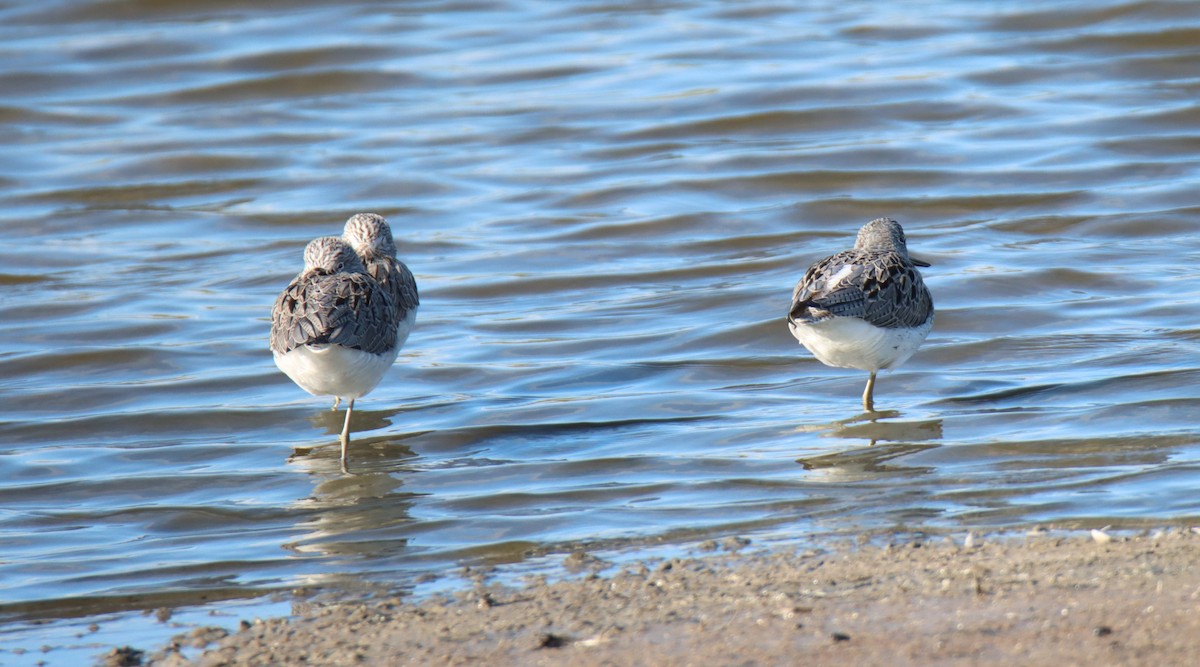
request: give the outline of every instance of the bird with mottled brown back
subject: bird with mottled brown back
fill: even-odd
[[[877,371],[898,367],[917,350],[931,330],[934,314],[932,297],[916,267],[930,264],[910,257],[901,224],[888,218],[879,218],[868,223],[859,230],[854,248],[834,254],[811,265],[794,289],[787,319],[792,335],[821,362],[830,366],[867,370],[870,374],[863,396],[863,408],[873,412],[873,392]]]
[[[310,242],[305,250],[305,268],[279,295],[273,306],[270,345],[276,365],[301,388],[313,395],[326,395],[350,399],[341,436],[341,465],[346,466],[350,423],[355,399],[367,394],[376,387],[397,356],[397,309],[390,293],[371,276],[354,249],[338,237],[321,237]]]
[[[373,213],[360,213],[354,215],[346,222],[342,238],[358,253],[369,274],[377,280],[392,296],[396,309],[398,346],[403,346],[414,324],[419,302],[418,290],[414,276],[405,264],[397,258],[397,251],[390,226],[384,217]]]

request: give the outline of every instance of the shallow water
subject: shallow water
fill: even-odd
[[[1132,527],[1200,521],[1199,329],[1196,325],[1200,248],[1200,4],[1188,2],[772,2],[554,3],[274,3],[267,7],[129,1],[48,3],[0,8],[0,446],[0,662],[75,660],[60,620],[241,599],[301,585],[398,584],[463,563],[511,563],[580,547],[682,543],[732,535],[788,540],[887,527],[958,529],[1040,524]],[[357,405],[351,476],[338,472],[340,416],[276,371],[265,343],[272,299],[300,268],[302,247],[360,210],[387,214],[422,289],[418,326],[384,384]],[[864,374],[823,367],[794,342],[783,323],[792,286],[810,262],[849,245],[859,224],[885,214],[902,221],[936,300],[938,320],[925,346],[902,368],[879,378],[875,421],[858,414]],[[49,643],[49,653],[11,653]]]

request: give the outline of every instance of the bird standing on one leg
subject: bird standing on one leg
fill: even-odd
[[[874,412],[873,396],[877,371],[898,367],[919,348],[931,329],[934,316],[932,297],[916,267],[930,264],[909,257],[903,229],[895,220],[880,218],[867,223],[860,229],[853,249],[840,252],[814,263],[796,285],[787,319],[792,335],[820,361],[829,366],[867,370],[870,374],[862,399],[865,412]]]
[[[270,345],[276,365],[299,386],[310,394],[350,398],[341,437],[341,465],[346,470],[350,423],[355,399],[368,393],[375,388],[398,354],[396,309],[390,294],[369,274],[353,248],[337,237],[321,237],[310,242],[305,250],[305,268],[278,297],[273,307]]]

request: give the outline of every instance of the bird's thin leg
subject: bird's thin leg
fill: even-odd
[[[340,461],[343,472],[348,472],[348,450],[350,426],[351,417],[355,399],[351,398],[348,405],[344,426],[341,435],[341,456]]]
[[[874,412],[873,401],[873,394],[876,377],[876,372],[871,372],[862,397],[863,407],[866,412]]]
[[[339,396],[335,396],[335,400],[331,409],[332,411],[336,411],[340,405],[341,397]]]

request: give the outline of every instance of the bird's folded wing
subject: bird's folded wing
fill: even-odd
[[[371,277],[360,274],[339,273],[292,282],[280,295],[273,310],[271,344],[273,352],[284,353],[305,344],[335,344],[376,354],[388,352],[395,346],[396,322],[390,296]]]
[[[836,254],[813,265],[794,289],[789,319],[793,321],[816,321],[830,317],[858,317],[873,325],[884,328],[916,327],[926,322],[933,308],[932,301],[915,267],[896,260],[895,254],[855,251]]]

